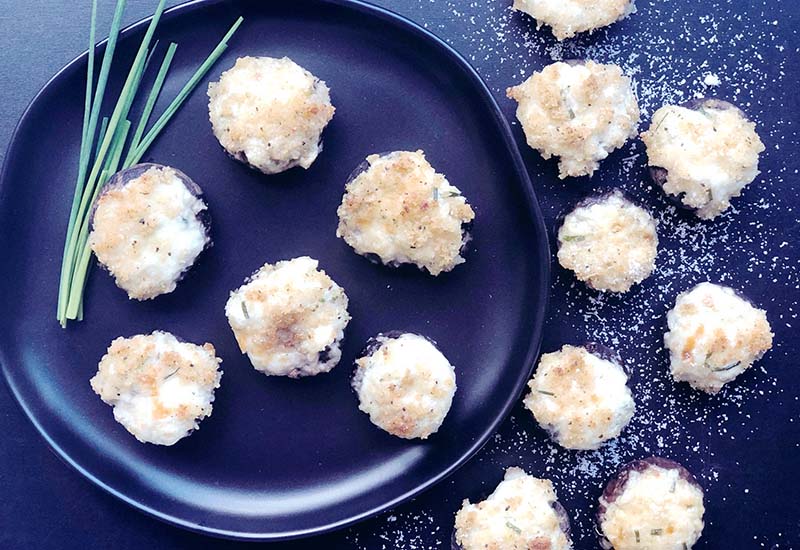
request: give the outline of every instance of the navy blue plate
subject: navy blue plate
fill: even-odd
[[[54,450],[67,462],[94,483],[137,508],[176,525],[219,536],[269,540],[297,537],[339,528],[389,508],[440,481],[471,457],[495,430],[521,392],[538,351],[549,283],[549,250],[544,224],[508,124],[477,74],[458,54],[425,30],[392,13],[362,3],[339,0],[195,2],[167,11],[157,33],[162,45],[173,39],[181,44],[163,98],[170,98],[239,14],[247,19],[211,75],[214,80],[241,55],[289,56],[329,83],[337,113],[325,133],[325,150],[313,166],[266,178],[229,159],[211,134],[204,89],[197,90],[143,160],[177,166],[202,186],[209,204],[215,245],[172,294],[145,303],[131,302],[104,271],[93,269],[87,289],[85,321],[61,330],[55,319],[58,272],[78,153],[86,56],[81,56],[56,75],[37,96],[21,120],[8,151],[0,189],[0,248],[6,268],[0,272],[0,346],[3,371],[22,408]],[[348,173],[371,152],[417,148],[466,195],[478,214],[466,264],[435,279],[413,269],[394,270],[371,264],[335,237],[336,212]],[[310,254],[349,293],[351,317],[340,366],[329,374],[302,380],[268,378],[256,372],[240,353],[223,313],[228,293],[264,262]],[[212,341],[223,359],[224,374],[212,415],[195,434],[170,448],[140,444],[112,419],[111,409],[92,393],[88,381],[113,337],[165,329],[193,342]],[[369,423],[349,387],[352,361],[370,335],[395,328],[421,333],[435,339],[457,369],[458,389],[452,410],[439,433],[422,443],[392,438]],[[118,69],[130,63],[145,26],[141,21],[124,32],[118,48]],[[109,82],[112,91],[120,88],[125,71],[116,71]]]

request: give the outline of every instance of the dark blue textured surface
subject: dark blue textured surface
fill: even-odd
[[[591,181],[557,181],[554,162],[543,162],[534,151],[523,152],[548,222],[586,193],[617,184],[644,201],[659,215],[662,248],[657,275],[623,299],[608,299],[587,291],[557,267],[543,349],[548,352],[568,341],[597,340],[617,348],[637,370],[635,389],[640,412],[618,444],[594,453],[569,453],[555,449],[520,406],[486,449],[448,481],[407,505],[338,535],[279,546],[289,548],[441,548],[447,545],[452,516],[464,497],[481,498],[499,481],[504,466],[521,464],[534,474],[552,478],[572,519],[578,548],[595,548],[591,527],[594,504],[607,478],[626,460],[657,453],[680,460],[699,477],[707,492],[707,526],[698,548],[792,548],[800,545],[800,506],[797,495],[799,379],[796,373],[798,275],[797,148],[798,6],[786,0],[727,2],[639,1],[639,13],[611,29],[560,47],[526,17],[509,14],[505,0],[489,3],[421,0],[417,2],[380,2],[426,25],[473,61],[511,118],[514,105],[503,98],[503,91],[555,57],[589,57],[621,63],[638,80],[645,121],[663,101],[679,101],[709,90],[702,84],[705,73],[718,73],[723,83],[713,94],[740,104],[754,119],[766,145],[761,176],[734,204],[737,210],[712,223],[700,223],[667,207],[659,191],[648,184],[638,141],[611,156]],[[235,547],[234,543],[214,542],[153,521],[101,493],[54,459],[8,397],[0,399],[2,429],[7,439],[0,449],[4,498],[0,503],[1,545],[11,547]],[[717,398],[706,398],[669,382],[666,358],[660,342],[665,313],[679,291],[706,277],[739,287],[767,311],[776,333],[776,346],[760,363]],[[76,37],[68,43],[41,29],[65,20],[74,9],[47,4],[1,9],[7,47],[2,55],[3,68],[15,84],[4,89],[2,129],[6,136],[38,85],[83,47],[85,20],[69,23]],[[131,2],[131,11],[146,16],[150,2]]]

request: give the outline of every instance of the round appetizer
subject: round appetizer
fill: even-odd
[[[681,464],[659,457],[652,457],[632,462],[625,466],[617,477],[608,483],[599,501],[598,522],[602,533],[601,546],[606,549],[626,550],[631,549],[686,550],[691,549],[700,537],[704,526],[703,490],[692,475]]]
[[[279,59],[267,57],[243,57],[236,60],[234,67],[223,73],[219,81],[208,84],[209,114],[214,134],[227,152],[234,158],[266,174],[275,174],[297,166],[308,169],[322,150],[321,133],[333,117],[335,109],[330,102],[329,90],[325,83],[287,57]]]
[[[100,264],[108,270],[115,279],[117,286],[126,291],[131,299],[147,300],[172,291],[203,250],[211,244],[208,227],[207,207],[202,198],[202,190],[187,176],[175,168],[154,164],[139,164],[115,174],[106,185],[94,205],[89,243]]]
[[[759,172],[758,168],[759,154],[766,149],[755,130],[755,124],[749,121],[741,110],[727,102],[710,98],[691,101],[681,106],[667,105],[654,112],[650,129],[641,135],[646,147],[652,179],[669,195],[680,201],[682,205],[694,211],[701,219],[712,219],[729,208],[731,198],[739,196],[744,188],[755,179]]]
[[[568,550],[572,548],[568,516],[559,502],[551,482],[545,479],[538,479],[526,474],[521,468],[512,467],[507,469],[503,480],[486,500],[473,504],[465,499],[455,518],[454,547],[459,550],[484,550],[488,549],[507,550]]]
[[[215,389],[219,387],[222,373],[218,368],[221,361],[216,355],[214,347],[209,343],[198,345],[181,341],[168,332],[155,331],[148,335],[137,335],[130,338],[121,337],[114,340],[100,362],[97,374],[90,381],[91,386],[104,402],[113,407],[114,418],[141,442],[170,446],[199,428],[199,422],[211,415]]]
[[[242,352],[246,354],[254,367],[265,374],[295,378],[314,375],[329,371],[337,365],[341,357],[340,343],[350,318],[346,293],[324,271],[318,269],[318,261],[309,257],[301,257],[264,265],[239,288],[232,292],[225,308],[227,318]]]
[[[574,272],[577,278],[596,290],[616,292],[627,292],[633,285],[641,282],[653,273],[657,253],[658,239],[655,220],[647,211],[627,200],[621,191],[616,190],[602,195],[588,198],[577,205],[575,209],[567,215],[558,231],[558,259],[561,266]]]
[[[567,449],[586,450],[597,449],[605,442],[618,436],[634,416],[635,406],[631,392],[627,385],[628,378],[619,361],[609,349],[606,353],[597,344],[591,344],[586,347],[565,346],[559,351],[542,355],[535,374],[528,384],[531,392],[524,400],[524,404],[533,414],[537,421],[559,445]]]
[[[465,261],[461,255],[470,239],[469,229],[475,214],[459,190],[429,164],[422,151],[398,151],[381,155],[370,155],[351,177],[338,210],[339,221],[337,236],[344,239],[358,254],[392,267],[402,264],[413,264],[435,276],[448,271]]]
[[[361,355],[356,361],[352,385],[359,398],[359,409],[368,414],[372,423],[391,434],[404,439],[425,439],[438,431],[450,409],[456,389],[455,371],[453,367],[432,341],[420,335],[393,331],[370,339]]]
[[[610,64],[599,64],[592,61],[555,62],[521,83],[507,90],[508,97],[519,102],[516,115],[521,124],[530,147],[539,151],[544,158],[559,157],[559,178],[591,176],[602,160],[636,134],[640,116],[638,104],[630,78],[624,75],[620,67]]]
[[[739,376],[772,347],[773,334],[765,312],[755,307],[729,287],[704,282],[677,296],[675,307],[667,315],[669,331],[664,336],[665,344],[670,353],[671,372],[674,380],[687,382],[694,388],[710,393],[717,393],[727,383]]]
[[[543,26],[549,26],[553,34],[559,41],[573,37],[578,33],[589,32],[612,24],[625,18],[636,11],[634,0],[514,0],[513,9],[526,13],[534,18],[537,22],[537,30]]]

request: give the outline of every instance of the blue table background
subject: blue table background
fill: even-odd
[[[691,2],[687,0],[638,0],[639,14],[607,30],[560,45],[528,18],[509,11],[510,0],[383,0],[374,2],[419,22],[454,46],[475,65],[512,121],[514,104],[504,97],[504,90],[554,59],[584,57],[619,63],[636,80],[645,123],[661,103],[681,101],[699,94],[716,95],[741,105],[757,123],[765,146],[760,176],[729,213],[712,223],[698,222],[689,215],[673,210],[647,180],[641,143],[633,141],[612,155],[592,180],[558,181],[554,161],[544,161],[526,146],[518,124],[514,127],[550,229],[557,215],[588,192],[619,185],[649,205],[659,220],[661,244],[656,275],[624,297],[606,297],[589,291],[556,265],[543,351],[552,351],[567,342],[598,341],[619,349],[633,367],[638,416],[619,441],[594,453],[570,453],[554,447],[520,406],[482,452],[454,476],[414,501],[338,534],[274,546],[293,550],[349,548],[448,549],[453,516],[463,498],[482,499],[498,482],[506,465],[521,465],[534,475],[552,478],[572,518],[576,548],[596,548],[592,522],[596,500],[608,478],[627,460],[655,454],[677,458],[696,474],[706,489],[706,530],[697,548],[800,548],[800,480],[796,472],[800,456],[800,380],[796,332],[800,278],[798,191],[799,55],[800,7],[792,0],[742,0]],[[241,544],[204,538],[163,524],[134,511],[88,483],[54,457],[4,388],[0,393],[0,548],[234,548]],[[706,278],[740,288],[767,311],[777,339],[773,351],[719,396],[710,398],[673,384],[667,374],[668,357],[661,343],[666,314],[677,293]],[[0,148],[4,151],[14,126],[27,103],[52,74],[86,47],[89,1],[71,2],[0,0]],[[132,22],[151,13],[156,1],[130,0],[125,21]],[[102,1],[100,29],[108,27],[113,1]],[[709,88],[709,74],[718,75],[721,85]]]

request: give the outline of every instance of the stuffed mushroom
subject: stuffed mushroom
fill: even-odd
[[[359,254],[393,267],[403,264],[413,264],[435,276],[449,271],[466,260],[462,255],[471,238],[470,230],[475,214],[460,190],[434,169],[426,159],[423,152],[400,151],[379,155],[371,155],[356,170],[346,185],[344,196],[338,210],[339,223],[336,234]]]
[[[650,129],[641,135],[646,147],[651,176],[667,195],[679,201],[682,206],[693,211],[702,219],[713,219],[729,208],[731,199],[740,195],[745,186],[753,182],[758,174],[759,155],[766,149],[756,131],[755,124],[749,121],[741,110],[728,102],[710,98],[692,100],[682,105],[667,105],[654,112]]]
[[[322,270],[318,269],[318,261],[309,257],[300,257],[290,260],[264,265],[239,288],[231,292],[225,308],[225,312],[242,353],[247,354],[254,368],[267,375],[297,378],[328,372],[337,365],[341,357],[340,344],[350,317],[347,309],[348,299],[343,289]]]
[[[592,31],[612,24],[625,18],[636,11],[634,0],[514,0],[513,9],[529,14],[537,20],[537,28],[544,26],[550,26],[554,35],[559,40],[570,38],[579,33]]]
[[[568,550],[572,548],[569,523],[565,510],[559,502],[552,484],[549,480],[532,477],[516,466],[506,469],[504,478],[488,498],[473,505],[466,499],[456,516],[453,537],[453,550],[483,550],[487,549],[518,550],[547,549],[552,550]]]
[[[130,299],[147,300],[173,291],[203,250],[211,245],[207,209],[200,187],[178,169],[156,164],[139,164],[115,174],[106,185],[94,205],[89,243],[100,264],[110,272],[118,286],[127,292]]]
[[[140,441],[160,445],[172,445],[199,428],[200,421],[211,415],[215,389],[219,387],[222,373],[218,367],[221,362],[211,344],[198,345],[181,341],[169,332],[155,331],[151,334],[115,339],[99,363],[97,374],[90,381],[91,387],[105,402],[113,407],[114,418]]]
[[[529,146],[539,151],[544,158],[559,157],[559,178],[590,176],[600,167],[598,163],[636,134],[640,116],[637,99],[630,80],[617,65],[596,63],[592,61],[570,61],[554,63],[535,73],[524,82],[507,90],[508,97],[518,102],[516,115],[521,124]]]
[[[456,389],[456,377],[454,368],[431,340],[417,334],[393,331],[371,337],[357,361],[351,385],[359,398],[359,409],[368,414],[372,423],[390,434],[406,439],[426,439],[440,428],[451,406]]]
[[[561,266],[574,272],[577,278],[596,290],[615,292],[626,292],[650,276],[654,269],[658,245],[658,238],[655,219],[643,208],[634,204],[620,190],[614,190],[609,193],[591,197],[580,202],[570,213],[565,216],[557,234],[558,248],[557,258]]]
[[[234,158],[266,174],[275,174],[297,166],[308,169],[322,150],[322,132],[333,117],[335,109],[331,103],[328,86],[324,82],[287,57],[279,59],[268,57],[240,57],[232,68],[222,74],[218,82],[210,83],[208,88],[210,121],[215,135],[224,149]]]
[[[564,345],[560,351],[543,354],[533,377],[529,382],[530,394],[524,399],[524,404],[533,414],[537,421],[559,445],[568,449],[587,450],[597,449],[605,442],[618,436],[631,420],[635,411],[635,406],[632,394],[627,384],[628,378],[617,355],[594,344],[583,347]]]
[[[663,338],[670,355],[670,368],[674,380],[687,382],[693,387],[709,393],[717,393],[726,384],[734,380],[767,352],[772,346],[773,334],[765,312],[757,308],[731,288],[715,284],[704,282],[679,295],[673,309],[668,312],[667,319],[669,329]]]
[[[624,467],[617,477],[608,483],[599,501],[598,522],[602,535],[601,546],[606,549],[627,550],[639,549],[678,550],[690,550],[700,537],[704,526],[704,496],[702,488],[688,471],[676,462],[661,457],[652,457],[630,463]]]

